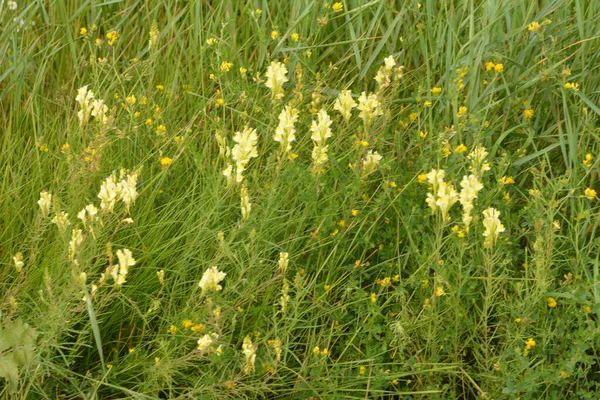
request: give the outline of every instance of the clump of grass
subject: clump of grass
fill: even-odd
[[[0,49],[6,68],[0,74],[0,111],[2,118],[0,245],[4,280],[0,292],[0,391],[7,397],[253,398],[274,397],[385,398],[403,396],[434,398],[594,398],[598,388],[598,141],[597,23],[600,9],[592,0],[553,0],[544,5],[500,1],[405,2],[401,7],[383,2],[189,3],[7,4],[0,15]]]

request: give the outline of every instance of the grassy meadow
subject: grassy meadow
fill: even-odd
[[[88,0],[0,1],[0,399],[598,399],[600,386],[600,218],[598,178],[600,151],[600,3],[595,0],[425,0],[265,1]]]

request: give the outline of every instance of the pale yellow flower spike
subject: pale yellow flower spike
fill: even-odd
[[[277,61],[273,61],[268,68],[265,75],[267,79],[265,85],[272,90],[272,99],[281,99],[284,95],[283,84],[288,81],[287,74],[288,71],[286,67],[283,63]]]

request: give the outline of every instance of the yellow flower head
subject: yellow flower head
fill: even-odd
[[[437,96],[438,95],[442,92],[442,88],[440,87],[435,87],[430,90],[430,91],[433,96]]]
[[[497,63],[499,64],[495,64],[494,69],[496,73],[500,73],[504,71],[504,65],[501,63]]]
[[[584,192],[584,196],[588,199],[590,200],[594,200],[595,199],[597,194],[596,190],[590,188],[586,188]]]
[[[110,46],[113,46],[116,41],[118,40],[119,36],[118,32],[114,30],[109,32],[106,35],[106,37]]]
[[[168,157],[163,157],[160,159],[160,163],[163,168],[165,168],[171,165],[173,161],[173,159]]]
[[[526,119],[531,119],[534,115],[534,110],[530,109],[525,109],[523,113],[523,117]]]
[[[586,154],[582,162],[586,168],[591,168],[594,158],[592,154],[588,153],[589,154]]]
[[[288,81],[287,75],[288,71],[286,67],[283,63],[277,61],[273,61],[268,68],[265,75],[267,79],[265,85],[272,90],[272,97],[276,99],[280,99],[284,96],[283,84]]]
[[[459,154],[462,153],[466,152],[468,150],[466,146],[463,144],[459,144],[454,150],[454,152]]]
[[[232,62],[224,61],[220,63],[219,69],[222,71],[226,72],[230,71],[233,66]]]
[[[555,308],[557,305],[557,301],[556,299],[552,297],[549,297],[545,300],[547,300],[547,306],[550,308]]]
[[[566,89],[570,89],[576,91],[579,89],[579,83],[568,82],[564,84],[564,88]]]
[[[333,4],[332,8],[334,12],[338,13],[343,11],[343,6],[342,2],[337,2]]]
[[[300,38],[300,35],[297,33],[292,33],[290,37],[291,37],[291,38],[294,42],[298,42]]]
[[[537,22],[533,22],[528,25],[528,30],[531,32],[536,32],[541,29],[541,24],[540,24]]]

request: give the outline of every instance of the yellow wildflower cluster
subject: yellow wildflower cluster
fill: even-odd
[[[268,68],[265,75],[267,79],[265,84],[272,92],[272,99],[281,99],[284,95],[283,84],[288,81],[287,74],[288,71],[286,67],[283,63],[277,61],[273,61]]]
[[[349,121],[351,115],[352,109],[356,107],[357,104],[352,97],[352,94],[350,90],[341,90],[334,104],[334,110],[339,111],[346,123]]]
[[[432,169],[426,176],[430,186],[431,192],[427,193],[426,202],[431,209],[433,215],[438,209],[441,213],[444,221],[448,221],[448,212],[452,205],[458,201],[459,197],[453,185],[444,182],[445,174],[445,170],[440,170]]]
[[[295,139],[295,134],[296,130],[294,126],[298,118],[299,113],[297,109],[290,105],[286,105],[285,107],[278,116],[279,122],[274,135],[273,140],[280,144],[280,152],[283,154],[289,154],[292,148],[291,144]]]
[[[498,238],[499,234],[505,231],[504,225],[500,222],[499,218],[500,212],[494,208],[491,207],[483,211],[483,224],[485,229],[482,235],[485,237],[484,246],[487,248],[493,248]]]
[[[328,146],[326,143],[327,139],[333,135],[330,127],[333,122],[325,110],[321,109],[317,115],[317,121],[313,120],[310,127],[311,135],[311,139],[313,140],[314,146],[312,153],[312,158],[314,162],[313,173],[317,174],[321,172],[322,166],[328,159]]]
[[[368,128],[371,124],[375,116],[383,115],[383,111],[381,109],[381,105],[377,95],[373,93],[367,94],[366,92],[362,92],[359,98],[358,110],[360,110],[359,116],[363,121],[365,128]]]

